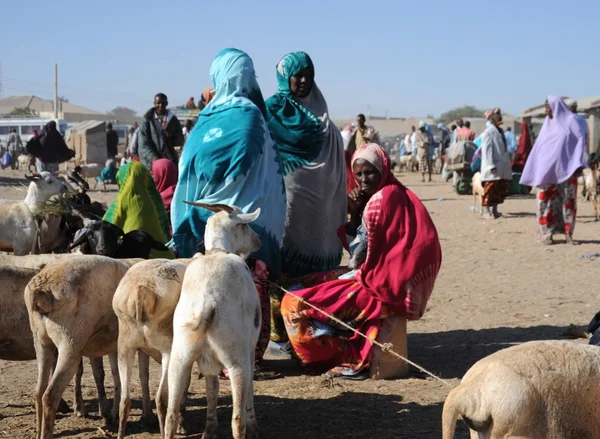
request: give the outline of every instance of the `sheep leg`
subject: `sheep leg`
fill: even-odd
[[[254,395],[253,378],[254,372],[253,368],[254,362],[254,353],[251,347],[250,361],[248,362],[249,372],[249,378],[247,381],[246,398],[246,439],[259,439],[259,433],[254,406]]]
[[[104,383],[105,379],[105,374],[102,357],[97,357],[95,358],[90,358],[90,362],[92,367],[93,375],[97,390],[98,396],[98,400],[99,412],[105,423],[108,423],[109,414],[110,410],[106,395],[105,387]]]
[[[140,349],[138,352],[138,363],[140,384],[142,389],[142,415],[141,419],[149,426],[157,426],[157,420],[153,413],[149,387],[149,377],[150,359],[149,355]]]
[[[80,355],[76,355],[72,352],[67,353],[59,351],[57,367],[42,397],[43,413],[42,431],[39,439],[51,439],[53,435],[53,429],[56,413],[61,397],[68,385],[75,375],[79,366],[81,357]]]
[[[165,433],[165,422],[168,400],[168,372],[170,353],[163,353],[161,361],[161,377],[155,400],[156,402],[157,413],[161,436],[164,437]]]
[[[114,383],[114,389],[113,404],[111,416],[111,423],[118,424],[119,406],[119,402],[121,398],[121,383],[119,375],[118,360],[117,352],[109,353],[110,367],[111,365],[111,371]]]
[[[35,392],[36,420],[36,439],[41,439],[43,419],[43,396],[48,386],[51,375],[54,375],[52,371],[54,362],[56,355],[55,347],[52,345],[44,345],[35,337],[35,348],[38,367],[38,374]]]
[[[217,412],[217,402],[219,390],[219,383],[218,376],[205,376],[207,405],[207,414],[205,430],[203,437],[203,439],[215,439],[217,436],[218,423]]]
[[[119,408],[119,414],[118,439],[124,438],[126,429],[127,420],[130,413],[131,407],[130,391],[131,375],[132,370],[135,357],[135,349],[132,349],[131,346],[126,345],[126,341],[120,338],[118,342],[118,352],[119,374],[122,386],[122,390]],[[140,370],[140,376],[142,374]]]
[[[236,365],[230,368],[227,368],[231,383],[233,405],[233,409],[231,425],[233,438],[236,439],[245,439],[246,431],[246,416],[245,418],[246,404],[247,380],[252,379],[252,375],[249,375],[248,367],[244,365],[240,366]]]
[[[79,365],[75,378],[74,388],[75,398],[74,407],[73,409],[77,417],[87,417],[87,411],[85,407],[82,392],[82,378],[84,369],[83,368],[83,359],[81,359]]]
[[[67,402],[63,399],[60,400],[59,406],[57,410],[57,413],[66,414],[71,412],[71,410]],[[50,377],[54,372],[55,366],[56,368],[57,355],[55,355],[50,374]]]
[[[184,399],[186,388],[187,390],[194,359],[195,361],[195,352],[190,347],[191,343],[187,343],[188,339],[194,340],[186,334],[180,334],[181,340],[174,339],[168,370],[168,401],[167,414],[165,420],[165,439],[173,439],[179,424],[179,412],[182,400]]]
[[[180,404],[180,409],[179,407],[180,412],[179,423],[177,431],[177,434],[182,435],[187,435],[187,431],[185,427],[184,428],[186,410],[187,394],[189,390],[191,383],[191,370],[186,376],[187,380],[184,384],[184,388],[185,390],[182,398]],[[191,366],[193,368],[193,362]]]

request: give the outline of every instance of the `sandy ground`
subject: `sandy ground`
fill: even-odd
[[[509,198],[501,208],[504,217],[495,221],[482,220],[470,210],[472,197],[454,195],[449,184],[441,183],[438,175],[434,183],[424,184],[414,175],[401,175],[401,180],[422,198],[436,223],[443,248],[443,265],[427,312],[422,320],[409,323],[409,357],[455,385],[470,366],[483,357],[513,344],[533,340],[560,338],[569,324],[586,325],[600,305],[594,272],[600,262],[580,257],[585,253],[600,252],[600,223],[593,222],[591,204],[581,202],[575,236],[582,244],[578,246],[557,245],[547,248],[537,243],[534,197]],[[256,409],[262,438],[440,438],[442,405],[449,389],[435,380],[412,378],[394,381],[339,382],[332,387],[322,387],[320,378],[301,376],[292,361],[272,358],[268,364],[285,374],[285,379],[256,383],[255,392]],[[0,437],[33,438],[35,434],[35,411],[32,398],[37,369],[35,362],[0,362]],[[100,430],[104,425],[98,415],[93,379],[87,362],[84,377],[84,396],[92,415],[89,419],[79,419],[71,415],[58,416],[55,426],[55,438],[94,438],[115,437],[114,430]],[[203,381],[194,380],[191,389],[188,422],[191,438],[200,438],[205,422],[205,398]],[[137,381],[133,385],[134,406],[128,429],[130,438],[159,438],[157,430],[149,432],[139,423],[141,387]],[[221,382],[219,415],[221,437],[230,437],[231,400],[229,382]],[[20,198],[24,193],[9,187],[18,183],[16,172],[0,171],[0,198]],[[115,187],[112,192],[91,192],[92,199],[107,202],[113,198]],[[151,389],[156,389],[160,368],[154,363],[151,367]],[[469,437],[463,423],[459,423],[458,438]],[[70,403],[74,397],[71,385],[64,395]],[[108,389],[112,395],[112,386],[107,378]]]

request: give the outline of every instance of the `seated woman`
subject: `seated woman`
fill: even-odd
[[[180,257],[191,257],[199,251],[203,242],[206,223],[212,212],[185,204],[184,200],[210,204],[235,205],[247,213],[261,208],[263,213],[251,226],[258,234],[262,244],[261,250],[252,256],[255,260],[251,267],[261,302],[263,319],[260,336],[256,351],[256,362],[261,360],[269,342],[270,321],[268,288],[265,278],[277,279],[280,272],[280,245],[284,230],[286,204],[283,177],[280,169],[277,149],[270,135],[266,120],[266,108],[255,74],[251,58],[245,53],[236,49],[225,49],[218,54],[211,67],[210,72],[215,91],[214,96],[200,114],[197,122],[186,143],[180,162],[180,173],[171,208],[174,248]],[[260,378],[269,378],[264,373]]]
[[[105,168],[101,172],[100,176],[96,179],[98,183],[103,183],[104,185],[109,184],[117,184],[116,177],[118,170],[116,163],[116,160],[112,159],[108,159],[105,164]]]
[[[359,187],[349,195],[348,200],[351,211],[351,221],[340,228],[340,234],[345,245],[361,225],[367,233],[368,249],[366,259],[357,270],[353,278],[331,280],[313,287],[293,292],[297,296],[366,334],[373,340],[377,338],[383,319],[393,314],[415,321],[423,315],[441,264],[441,249],[436,229],[426,209],[417,196],[403,186],[391,173],[389,155],[377,144],[368,144],[360,147],[353,156],[352,168]],[[355,377],[368,369],[372,347],[370,342],[344,328],[332,324],[328,317],[304,304],[287,293],[282,302],[282,313],[294,354],[308,373],[319,373],[328,371],[335,376]],[[327,275],[319,275],[319,279],[332,279]]]
[[[142,230],[149,234],[156,240],[164,244],[169,240],[169,225],[167,215],[151,174],[141,163],[132,161],[119,169],[116,176],[116,180],[119,187],[118,195],[111,205],[104,216],[103,220],[119,226],[126,233],[135,230]],[[149,258],[173,258],[174,256],[172,252],[152,250]]]

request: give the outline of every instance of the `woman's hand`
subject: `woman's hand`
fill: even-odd
[[[351,215],[360,215],[364,209],[366,202],[366,195],[362,192],[360,188],[356,188],[348,194],[348,207]]]

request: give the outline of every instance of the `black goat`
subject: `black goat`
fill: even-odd
[[[82,235],[71,245],[70,250],[80,246],[81,253],[100,255],[121,259],[128,258],[139,258],[148,259],[151,250],[165,251],[169,249],[163,244],[153,239],[151,235],[141,230],[130,231],[125,235],[122,229],[115,225],[105,221],[93,221],[86,226]]]

